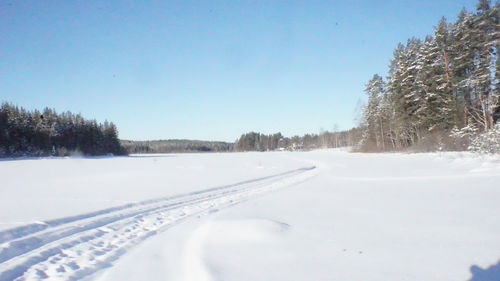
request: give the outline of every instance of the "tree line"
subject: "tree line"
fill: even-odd
[[[339,147],[354,146],[360,142],[362,135],[362,129],[358,128],[354,128],[346,131],[335,132],[323,131],[318,134],[306,134],[302,136],[284,137],[281,133],[269,134],[269,135],[253,132],[246,133],[242,135],[235,141],[234,148],[235,151],[262,151],[285,150],[307,150],[323,148],[334,148]]]
[[[228,152],[233,151],[233,143],[210,141],[186,140],[165,140],[143,141],[122,140],[121,142],[124,148],[130,153],[180,153],[203,152]]]
[[[500,131],[495,125],[500,118],[500,56],[498,52],[500,45],[500,27],[499,23],[500,5],[498,0],[493,6],[489,0],[479,0],[476,12],[470,12],[464,9],[459,13],[456,22],[448,23],[444,17],[435,26],[434,33],[423,40],[416,38],[409,39],[405,45],[399,44],[394,51],[386,79],[376,74],[367,82],[365,91],[369,99],[363,112],[363,121],[361,125],[363,136],[360,143],[360,149],[366,151],[376,151],[399,150],[411,147],[426,150],[444,149],[453,150],[463,150],[471,146],[481,133],[485,134]]]
[[[67,156],[72,154],[95,155],[104,155],[108,154],[121,155],[126,154],[126,150],[122,147],[118,138],[118,132],[116,126],[110,122],[99,123],[94,120],[85,119],[79,114],[74,114],[68,111],[58,114],[54,109],[46,108],[41,111],[37,110],[30,111],[18,106],[4,102],[0,108],[0,157],[37,156]]]

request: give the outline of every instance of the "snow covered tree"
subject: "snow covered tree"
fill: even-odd
[[[364,124],[365,128],[364,137],[364,141],[365,145],[375,145],[378,149],[385,150],[388,142],[389,126],[388,127],[390,110],[387,98],[386,91],[386,86],[382,77],[377,74],[375,74],[365,87],[365,92],[368,96],[368,103],[364,110]]]
[[[470,151],[482,153],[500,153],[500,124],[496,124],[493,128],[474,137],[469,148]]]
[[[479,0],[476,6],[476,8],[478,11],[485,12],[489,10],[491,6],[491,1],[489,0]]]
[[[434,37],[428,35],[421,48],[417,60],[416,96],[418,96],[419,106],[416,112],[419,122],[420,127],[430,132],[451,128],[455,120],[456,104],[452,92],[451,75],[449,58],[450,48],[450,38],[448,25],[443,17],[440,21],[435,29]]]
[[[500,120],[500,57],[498,53],[500,43],[500,1],[493,5],[487,0],[479,0],[476,12],[469,12],[464,9],[459,13],[456,21],[449,25],[444,17],[437,24],[432,35],[427,36],[423,42],[416,38],[409,39],[405,45],[399,43],[390,64],[385,95],[388,106],[382,111],[383,100],[367,87],[368,101],[364,114],[363,129],[363,145],[367,146],[370,142],[376,149],[388,148],[400,149],[422,143],[428,148],[435,147],[429,142],[445,142],[458,136],[458,132],[463,135],[465,131],[470,135],[488,131]],[[449,145],[463,150],[463,145]],[[383,117],[379,120],[380,112],[385,112]]]
[[[456,126],[451,130],[450,135],[453,141],[453,145],[452,149],[455,150],[460,150],[460,151],[469,149],[470,146],[473,140],[477,137],[479,130],[475,125],[475,123],[471,122],[468,123],[470,124],[460,129]]]
[[[498,26],[498,20],[495,21],[495,15],[491,13],[491,8],[488,0],[480,0],[478,4],[478,13],[475,17],[474,26],[474,36],[476,44],[473,45],[475,53],[475,63],[476,67],[473,76],[472,85],[474,89],[475,99],[472,109],[475,110],[475,118],[482,125],[484,132],[491,128],[493,123],[492,116],[490,111],[493,103],[492,97],[493,93],[492,88],[492,78],[491,71],[494,62],[492,59],[494,56],[494,41],[491,35]]]
[[[457,116],[456,125],[460,127],[466,126],[471,119],[470,115],[471,99],[471,89],[469,81],[471,79],[474,68],[474,53],[472,48],[473,42],[472,33],[473,15],[462,8],[455,23],[451,27],[451,38],[452,36],[450,53],[451,69],[451,80],[453,92],[457,102]]]
[[[394,121],[394,131],[398,146],[407,146],[415,143],[419,137],[420,123],[417,112],[423,102],[421,92],[416,82],[418,71],[418,58],[422,43],[419,39],[413,38],[408,40],[406,46],[399,44],[394,53],[394,57],[390,65],[388,84],[389,100],[393,109]]]

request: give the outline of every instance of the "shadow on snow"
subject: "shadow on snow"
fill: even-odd
[[[498,263],[494,265],[492,265],[484,269],[483,269],[476,265],[472,265],[470,268],[470,272],[472,273],[472,278],[467,281],[500,281],[500,261],[498,261]]]

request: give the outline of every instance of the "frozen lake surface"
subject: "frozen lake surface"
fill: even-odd
[[[364,280],[464,280],[482,281],[500,280],[500,162],[498,158],[455,153],[429,154],[361,154],[330,150],[320,150],[310,152],[144,155],[124,157],[0,160],[0,280],[172,280],[176,281],[241,280]]]

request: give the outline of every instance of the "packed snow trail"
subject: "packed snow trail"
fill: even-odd
[[[49,278],[53,280],[78,280],[109,266],[130,248],[151,236],[163,231],[183,219],[196,215],[206,214],[241,202],[263,193],[304,181],[314,175],[315,166],[309,166],[269,176],[176,196],[144,201],[80,215],[26,225],[0,232],[0,277],[0,281],[15,280],[40,280]]]

